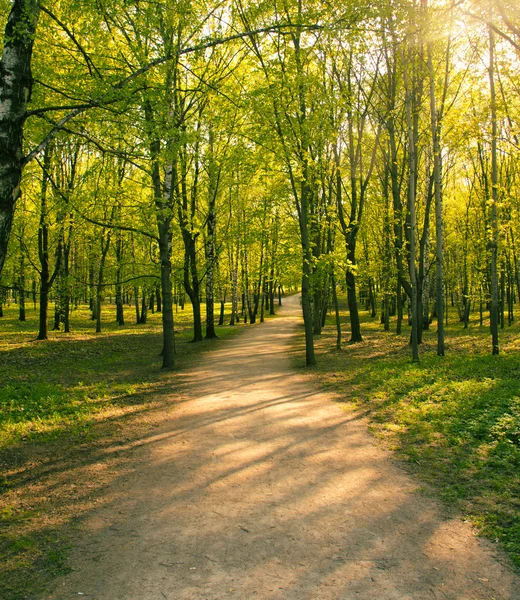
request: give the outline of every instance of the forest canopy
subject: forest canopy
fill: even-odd
[[[443,356],[446,305],[455,306],[465,327],[472,309],[490,317],[491,352],[499,354],[499,326],[514,319],[513,308],[520,295],[518,243],[519,165],[520,10],[514,0],[395,0],[368,2],[282,0],[266,2],[239,0],[208,1],[80,0],[72,2],[1,1],[0,17],[5,26],[0,74],[0,300],[17,299],[23,321],[26,301],[32,300],[40,306],[40,339],[46,339],[49,303],[55,304],[55,327],[70,331],[69,315],[79,303],[88,302],[99,332],[103,302],[114,300],[119,324],[124,325],[123,304],[134,303],[140,320],[151,302],[163,313],[163,367],[174,365],[173,308],[186,294],[194,310],[194,340],[215,336],[215,303],[231,300],[231,324],[240,319],[255,322],[264,311],[274,311],[274,296],[283,289],[301,289],[308,364],[314,364],[313,336],[321,331],[327,310],[336,305],[339,288],[347,293],[352,343],[362,341],[358,304],[361,297],[387,330],[394,321],[399,334],[405,321],[411,324],[412,359],[417,360],[423,331],[436,321],[438,354]]]

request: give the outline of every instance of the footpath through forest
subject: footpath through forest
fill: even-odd
[[[179,375],[179,384],[172,399],[179,406],[168,420],[144,440],[135,454],[135,470],[109,486],[97,510],[86,518],[83,533],[72,553],[72,573],[59,579],[50,598],[58,600],[83,597],[99,600],[200,600],[204,599],[379,600],[511,600],[520,599],[520,581],[491,543],[476,537],[470,526],[457,519],[446,519],[434,502],[417,493],[417,484],[391,460],[391,455],[375,445],[364,420],[346,412],[312,384],[309,377],[292,369],[288,351],[292,336],[302,320],[298,297],[287,298],[280,317],[247,330],[198,359],[192,370]]]

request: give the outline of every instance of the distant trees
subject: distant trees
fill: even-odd
[[[123,304],[134,303],[137,321],[144,321],[148,310],[160,309],[163,321],[163,367],[174,366],[173,308],[188,297],[194,313],[193,341],[216,336],[215,322],[224,323],[225,301],[231,301],[229,322],[255,322],[274,312],[276,291],[300,278],[308,364],[315,364],[313,340],[321,331],[327,312],[336,306],[338,287],[347,294],[351,343],[364,339],[359,316],[361,300],[389,331],[394,316],[398,335],[409,321],[412,358],[417,361],[423,332],[436,319],[438,355],[445,353],[445,325],[448,314],[458,314],[464,327],[477,307],[480,325],[489,310],[493,353],[499,353],[499,329],[514,318],[514,306],[520,295],[518,210],[519,22],[514,3],[502,0],[485,3],[384,2],[377,6],[346,3],[284,1],[274,5],[238,1],[165,4],[146,2],[77,3],[49,8],[33,0],[15,0],[2,8],[6,26],[0,74],[0,268],[4,293],[19,299],[21,320],[29,298],[40,301],[40,339],[47,338],[49,303],[54,303],[54,327],[70,330],[69,314],[76,302],[89,301],[99,331],[104,300],[113,298],[119,325],[124,326]],[[202,307],[206,308],[204,333]]]

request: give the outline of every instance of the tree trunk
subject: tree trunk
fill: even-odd
[[[218,337],[215,330],[214,303],[214,276],[216,257],[215,239],[216,237],[216,209],[215,211],[219,174],[214,159],[213,134],[210,126],[209,141],[209,153],[210,155],[208,168],[209,178],[209,194],[207,224],[206,257],[206,339],[213,339]]]
[[[408,66],[405,64],[405,80],[406,98],[405,102],[406,108],[406,121],[408,133],[408,158],[409,162],[408,185],[408,202],[409,224],[408,241],[409,239],[409,268],[411,291],[411,335],[412,359],[415,363],[419,360],[418,347],[418,286],[416,268],[416,177],[417,168],[416,140],[413,122],[412,91],[408,77],[407,70]]]
[[[161,290],[159,285],[157,285],[155,289],[156,303],[156,312],[160,313],[161,311],[162,313],[162,305]]]
[[[508,326],[511,326],[514,321],[514,298],[513,275],[511,265],[511,259],[510,254],[508,251],[507,262],[507,289],[506,296],[508,311]]]
[[[238,317],[238,272],[239,250],[237,247],[236,254],[236,260],[233,259],[233,255],[231,249],[229,255],[229,259],[231,267],[232,303],[231,311],[230,326],[234,326],[236,321]]]
[[[162,356],[163,360],[162,369],[170,369],[174,367],[175,342],[174,337],[173,303],[172,292],[170,250],[171,228],[167,223],[159,222],[159,242],[161,265],[162,315],[163,343]]]
[[[301,184],[301,201],[299,215],[300,232],[303,258],[302,271],[302,290],[301,295],[305,334],[306,364],[310,366],[316,365],[316,360],[314,351],[313,328],[313,318],[311,302],[311,278],[312,250],[309,242],[308,219],[308,191],[307,186],[308,170],[307,159],[304,160],[303,180]]]
[[[135,319],[135,324],[139,324],[140,320],[139,293],[139,287],[135,285],[133,289],[134,293],[134,297]]]
[[[53,331],[58,331],[60,330],[61,318],[61,310],[60,301],[61,299],[59,294],[58,294],[55,300],[54,320]],[[59,284],[61,283],[58,278],[58,287],[60,287]]]
[[[48,325],[47,321],[48,311],[48,299],[49,295],[48,282],[48,271],[46,272],[47,278],[42,268],[41,274],[40,291],[39,329],[37,340],[48,340]]]
[[[335,275],[332,267],[331,281],[332,291],[335,312],[336,334],[336,349],[339,350],[341,349],[341,328],[339,308]]]
[[[64,326],[64,333],[70,333],[70,306],[71,296],[70,273],[71,234],[71,230],[69,227],[69,234],[67,243],[64,243],[63,254],[63,280],[62,295],[63,299],[62,306],[62,315]]]
[[[369,285],[368,302],[368,309],[370,309],[370,313],[371,318],[375,318],[377,316],[376,307],[376,296],[375,283],[373,278],[369,276],[368,287]]]
[[[401,335],[402,331],[403,311],[403,295],[401,291],[401,284],[399,280],[397,281],[396,300],[396,309],[397,313],[396,330],[396,335]]]
[[[157,210],[157,217],[159,252],[161,265],[162,319],[163,346],[162,351],[162,369],[173,369],[175,362],[175,350],[171,267],[172,230],[171,225],[172,200],[174,191],[174,162],[170,163],[166,169],[163,189],[161,189],[160,171],[158,161],[154,160],[152,179],[154,188],[155,202]],[[152,146],[152,156],[157,157],[159,153],[160,144],[155,140]]]
[[[499,318],[500,324],[500,328],[503,329],[505,328],[505,304],[506,296],[505,273],[505,266],[503,262],[501,266],[500,281],[500,299],[499,308],[500,320]]]
[[[498,256],[498,218],[497,214],[498,194],[497,134],[497,122],[496,97],[494,75],[494,62],[495,44],[494,33],[491,27],[489,27],[489,40],[490,44],[489,59],[489,74],[491,109],[491,155],[492,167],[491,171],[492,185],[492,192],[490,216],[490,238],[488,246],[491,254],[490,267],[491,287],[490,328],[492,339],[492,355],[499,355],[498,321],[499,315],[499,301],[497,260]]]
[[[263,287],[264,283],[264,262],[265,246],[265,242],[264,238],[262,238],[260,254],[260,260],[258,280],[254,290],[253,307],[253,317],[250,323],[256,323],[256,319],[261,300]]]
[[[14,0],[5,29],[3,54],[0,63],[0,274],[3,269],[12,225],[16,202],[20,192],[20,184],[23,166],[23,130],[26,116],[27,104],[31,97],[32,85],[31,63],[33,46],[39,15],[39,0]]]
[[[147,299],[147,295],[144,285],[142,289],[141,304],[141,308],[140,321],[139,319],[140,324],[146,324],[147,322],[147,316],[148,308]]]
[[[275,296],[275,292],[274,267],[275,258],[273,255],[270,272],[269,287],[269,315],[275,315],[275,304],[274,300]]]
[[[171,268],[171,249],[172,241],[171,218],[165,207],[171,205],[173,190],[173,165],[169,165],[165,175],[163,196],[161,192],[158,164],[155,162],[154,173],[155,202],[158,209],[157,219],[159,238],[159,250],[161,266],[162,320],[163,345],[162,350],[162,369],[172,369],[175,364],[175,349]]]
[[[346,273],[347,300],[349,309],[351,329],[351,334],[350,343],[357,343],[363,341],[360,328],[360,322],[358,305],[357,300],[355,276],[352,271],[348,269]]]
[[[266,291],[266,286],[265,277],[264,279],[263,288],[261,294],[260,316],[260,321],[262,324],[265,320],[265,311]]]
[[[193,342],[203,341],[202,328],[200,294],[200,284],[196,262],[196,242],[188,235],[184,243],[187,244],[187,264],[185,263],[185,277],[184,281],[186,291],[191,301],[193,313],[193,329],[194,333]]]
[[[102,293],[103,277],[102,273],[100,272],[97,284],[96,293],[96,333],[101,333],[102,330],[101,321]]]
[[[431,130],[433,145],[434,169],[433,174],[434,184],[436,236],[435,241],[436,271],[436,306],[437,328],[437,356],[444,356],[445,352],[444,331],[444,281],[443,248],[443,206],[442,183],[442,161],[440,143],[440,124],[436,107],[435,88],[435,80],[433,66],[431,43],[428,43],[428,65],[430,81],[430,100]]]
[[[116,320],[119,326],[125,326],[124,316],[123,295],[121,280],[122,278],[123,243],[121,233],[118,232],[116,243],[116,281],[115,292],[116,314]]]
[[[48,314],[49,292],[53,282],[58,272],[60,255],[58,251],[55,269],[53,276],[50,275],[49,256],[49,235],[47,207],[48,175],[51,161],[50,156],[50,149],[47,147],[44,154],[40,203],[40,217],[38,235],[38,252],[40,264],[40,303],[38,340],[46,340],[48,337]]]
[[[108,227],[108,230],[104,230],[101,239],[101,254],[98,272],[98,276],[96,290],[96,333],[101,333],[101,310],[103,297],[104,275],[104,270],[107,256],[111,241],[112,229]],[[116,209],[115,204],[112,208],[112,213],[110,218],[110,222],[113,221]]]
[[[322,283],[319,279],[319,277],[314,278],[313,309],[313,335],[321,335],[322,323],[322,307],[324,303],[324,292],[322,288]]]
[[[249,281],[249,273],[248,254],[247,249],[244,248],[244,266],[243,264],[244,271],[244,275],[243,277],[245,293],[244,296],[243,307],[245,304],[244,313],[244,322],[247,322],[247,315],[249,315],[249,320],[250,324],[255,324],[255,315],[252,304],[251,299],[251,295]]]
[[[22,241],[22,237],[25,233],[22,231],[19,248],[20,250],[20,259],[19,268],[20,268],[18,281],[19,297],[19,320],[23,322],[26,321],[25,292],[25,255]]]
[[[221,299],[220,304],[220,311],[218,325],[220,326],[224,325],[225,311],[225,297]]]

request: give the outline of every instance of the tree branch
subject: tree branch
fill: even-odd
[[[53,13],[47,8],[40,4],[40,10],[46,14],[58,24],[62,28],[72,41],[78,49],[83,56],[90,74],[93,77],[93,70],[99,78],[102,79],[102,75],[94,64],[92,60],[87,53],[83,48],[71,30]]]
[[[295,27],[294,25],[281,24],[263,27],[252,31],[241,32],[221,38],[208,40],[199,44],[187,47],[158,58],[138,69],[112,86],[106,91],[83,105],[77,107],[60,119],[38,146],[28,153],[21,162],[23,166],[35,158],[52,140],[63,127],[67,123],[90,108],[98,107],[104,104],[116,102],[118,98],[110,98],[111,93],[121,90],[140,76],[157,67],[181,56],[198,52],[225,44],[232,41],[239,40],[264,33],[281,32],[288,27]],[[301,29],[311,31],[323,29],[322,25],[312,24],[314,25],[296,25]]]
[[[84,220],[93,224],[106,228],[132,232],[142,235],[159,243],[158,237],[137,228],[98,221],[87,216],[80,211],[77,207],[70,203],[70,199],[64,194],[54,180],[51,174],[45,168],[45,166],[38,161],[38,162],[44,173],[47,177],[54,189],[63,200],[72,206],[72,209],[78,213]]]

